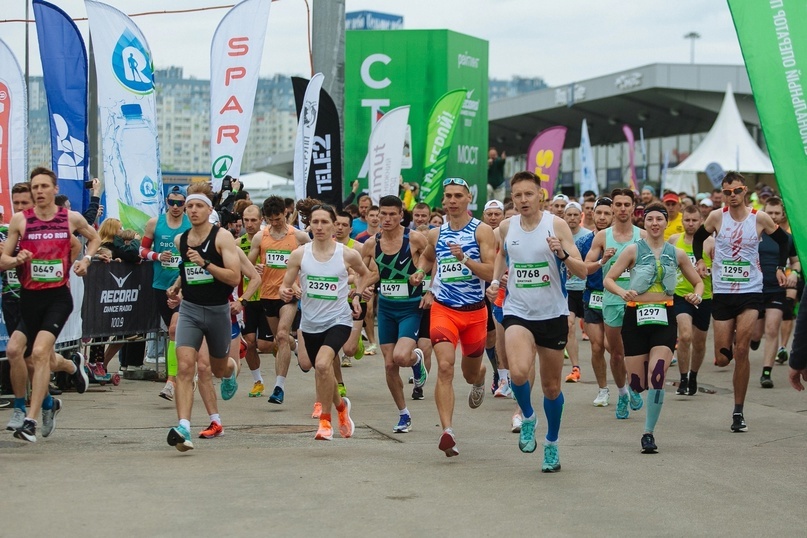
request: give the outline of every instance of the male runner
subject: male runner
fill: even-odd
[[[507,398],[512,397],[509,375],[504,368],[500,367],[497,356],[496,341],[496,326],[493,318],[492,305],[487,296],[485,298],[488,311],[487,334],[485,346],[485,352],[493,370],[493,381],[491,386],[491,390],[494,397]],[[491,227],[495,232],[504,217],[504,204],[498,200],[493,199],[487,202],[484,207],[483,216],[483,221]],[[498,240],[495,247],[498,248]]]
[[[53,429],[53,422],[61,407],[61,402],[50,397],[48,388],[53,362],[62,363],[60,368],[75,375],[77,392],[84,393],[88,380],[84,368],[84,357],[80,354],[75,354],[73,369],[53,353],[55,342],[72,311],[73,305],[69,287],[69,273],[71,262],[71,241],[74,231],[87,238],[86,256],[72,264],[72,270],[79,276],[84,276],[93,256],[101,243],[98,235],[81,214],[56,206],[55,197],[58,191],[56,174],[48,169],[40,167],[31,171],[31,192],[35,206],[12,216],[0,263],[0,270],[16,267],[21,286],[20,295],[20,322],[13,334],[22,333],[15,341],[25,348],[24,357],[29,358],[33,365],[31,401],[23,423],[14,433],[15,438],[36,442],[36,419],[41,407],[43,411],[43,424],[48,421],[50,432],[42,431],[46,437]],[[10,348],[10,355],[16,351]]]
[[[453,382],[456,346],[458,342],[462,345],[462,370],[465,381],[472,385],[468,400],[472,409],[479,407],[484,399],[485,367],[482,361],[486,337],[487,311],[484,299],[484,283],[492,277],[495,239],[491,228],[468,214],[468,206],[472,199],[470,189],[466,181],[460,178],[448,178],[443,181],[444,192],[443,203],[448,221],[440,227],[430,230],[428,236],[429,245],[417,266],[422,276],[436,261],[437,269],[430,295],[435,299],[431,306],[430,333],[438,364],[438,378],[435,390],[435,398],[443,432],[437,447],[449,457],[458,455],[452,424],[454,405]]]
[[[530,172],[519,172],[510,180],[513,201],[520,214],[501,224],[500,231],[503,248],[499,250],[488,295],[495,298],[503,272],[508,268],[507,296],[503,308],[506,340],[505,344],[513,391],[523,414],[519,445],[521,452],[531,453],[536,450],[535,431],[537,418],[532,406],[530,394],[529,372],[534,366],[536,348],[539,357],[544,410],[547,420],[547,432],[544,444],[543,472],[555,472],[561,469],[557,444],[564,398],[560,388],[563,363],[563,352],[569,332],[567,319],[568,311],[564,288],[563,263],[572,274],[582,278],[586,276],[586,267],[575,245],[569,227],[563,219],[541,210],[542,192],[539,178]]]
[[[279,289],[285,275],[289,256],[297,247],[310,241],[306,233],[289,225],[285,218],[285,202],[281,197],[272,195],[265,200],[263,206],[263,214],[268,226],[254,235],[249,256],[250,261],[257,264],[262,277],[261,302],[272,333],[275,337],[276,352],[275,357],[276,380],[274,390],[268,401],[275,404],[282,404],[284,399],[285,379],[288,373],[291,355],[291,327],[297,311],[297,300],[285,302],[280,298]]]
[[[567,340],[566,351],[572,365],[572,370],[564,381],[575,383],[580,381],[581,375],[579,364],[579,343],[577,336],[578,319],[584,319],[584,309],[583,296],[585,288],[585,278],[580,278],[570,272],[565,283],[569,311],[568,318],[569,335]],[[574,243],[593,232],[581,226],[582,214],[582,207],[576,202],[569,202],[564,210],[563,218],[567,224],[572,234]]]
[[[426,383],[428,372],[425,365],[423,352],[417,348],[418,332],[421,321],[421,314],[423,270],[417,268],[417,264],[427,245],[426,237],[419,232],[406,230],[401,224],[403,213],[403,202],[398,196],[390,195],[381,198],[379,202],[379,213],[381,221],[381,232],[366,241],[363,248],[364,263],[374,272],[378,272],[380,280],[378,307],[379,342],[384,359],[386,382],[399,413],[398,423],[393,427],[393,433],[408,433],[411,427],[411,414],[406,405],[403,390],[403,384],[399,372],[399,367],[414,368],[415,388],[422,388]]]
[[[228,356],[231,340],[231,329],[229,297],[241,279],[239,252],[234,239],[230,233],[210,223],[209,219],[213,211],[211,189],[208,184],[193,184],[188,189],[186,211],[192,227],[174,238],[174,244],[179,246],[180,264],[180,278],[166,291],[169,298],[177,296],[181,289],[183,299],[180,306],[176,332],[176,342],[178,366],[175,400],[179,424],[168,431],[167,442],[181,452],[193,449],[190,434],[190,421],[193,402],[192,382],[200,348],[204,338],[207,343],[213,375],[221,379],[221,395],[224,400],[230,400],[237,390],[238,361]]]
[[[750,375],[749,346],[753,326],[763,305],[762,284],[763,278],[759,263],[759,243],[762,233],[768,234],[779,246],[779,266],[776,270],[776,279],[780,286],[785,286],[787,280],[784,269],[788,256],[788,235],[776,225],[770,216],[747,207],[744,200],[747,190],[744,177],[736,172],[727,172],[722,181],[723,195],[726,206],[720,211],[713,211],[694,235],[693,250],[699,274],[703,277],[708,273],[703,256],[703,243],[712,233],[716,233],[712,277],[713,293],[712,316],[714,320],[715,363],[719,366],[727,366],[733,359],[736,363],[733,377],[734,395],[734,405],[731,432],[747,432],[747,425],[744,419],[743,408]]]

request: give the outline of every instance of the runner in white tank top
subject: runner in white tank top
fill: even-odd
[[[535,366],[535,345],[541,364],[541,381],[544,398],[543,406],[547,421],[547,432],[544,443],[543,473],[561,470],[557,444],[564,398],[560,388],[563,363],[563,352],[568,336],[567,316],[568,312],[561,266],[563,262],[571,273],[581,278],[586,277],[586,266],[580,256],[567,223],[562,219],[540,210],[543,191],[538,178],[532,172],[518,172],[511,181],[513,201],[520,214],[500,223],[502,246],[495,259],[493,279],[487,292],[489,299],[494,300],[499,290],[499,282],[509,265],[507,287],[508,295],[504,303],[502,324],[505,328],[505,344],[514,394],[523,413],[519,444],[521,452],[532,452],[536,450],[535,429],[537,418],[531,403],[529,373]]]
[[[762,233],[768,233],[780,246],[780,266],[777,270],[777,279],[782,287],[787,283],[783,268],[788,258],[788,235],[778,228],[769,215],[757,212],[746,206],[745,199],[747,189],[743,176],[735,172],[728,172],[722,181],[723,197],[727,205],[722,211],[712,211],[693,238],[693,252],[697,262],[697,268],[702,277],[707,275],[707,269],[702,258],[704,240],[716,232],[712,281],[713,287],[712,314],[714,321],[715,365],[726,366],[734,359],[736,363],[733,379],[734,387],[734,407],[731,431],[738,432],[748,431],[743,414],[743,406],[750,376],[749,347],[753,327],[763,306],[762,289],[762,277],[758,259],[758,244]]]

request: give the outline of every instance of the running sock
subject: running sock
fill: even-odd
[[[529,381],[528,381],[521,385],[516,385],[515,383],[511,383],[512,390],[521,409],[524,416],[526,417],[530,417],[534,415],[534,411],[530,399],[530,395],[531,389]]]
[[[408,415],[410,414],[408,408],[405,407],[403,410],[399,410],[399,416],[403,416]]]
[[[647,399],[646,398],[647,407],[645,425],[645,433],[653,433],[661,411],[665,393],[663,389],[649,389]]]
[[[261,374],[260,368],[254,370],[250,370],[254,382],[263,382]]]
[[[166,362],[167,376],[172,377],[176,377],[178,370],[178,366],[176,352],[176,346],[175,341],[169,340],[167,347],[166,356]]]
[[[44,410],[49,410],[53,409],[53,399],[51,395],[47,394],[45,398],[43,399],[41,407]]]
[[[485,348],[485,351],[491,364],[493,368],[497,369],[498,367],[498,363],[495,350],[495,346],[490,348]]]
[[[762,376],[765,377],[771,377],[772,367],[763,367]]]
[[[326,421],[329,423],[331,423],[331,414],[329,413],[321,413],[320,418],[321,421]]]
[[[497,368],[499,379],[500,380],[505,380],[509,381],[509,371],[510,370],[506,369]]]
[[[24,397],[22,398],[16,398],[15,396],[14,401],[14,407],[15,409],[19,409],[24,412],[26,411],[25,401],[26,401]]]
[[[184,427],[189,433],[190,431],[191,425],[189,420],[185,419],[180,419],[179,422],[179,426]]]
[[[733,414],[743,414],[743,409],[744,405],[742,404],[735,404]]]
[[[337,411],[342,411],[346,408],[346,404],[344,398],[342,398],[340,405],[337,405],[336,407]]]
[[[627,384],[623,385],[625,386],[619,387],[618,386],[618,391],[620,396],[629,394],[629,392]]]
[[[221,423],[220,414],[216,413],[215,414],[211,414],[209,415],[211,422],[214,422],[220,425],[221,425]]]
[[[556,442],[558,439],[562,413],[565,400],[562,392],[553,401],[544,396],[543,406],[547,422],[547,431],[546,440],[550,442]]]
[[[280,388],[284,390],[285,382],[285,376],[277,376],[275,385]]]

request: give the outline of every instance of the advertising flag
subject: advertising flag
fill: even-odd
[[[629,159],[629,188],[635,192],[639,192],[637,186],[637,179],[635,165],[635,140],[632,128],[628,125],[623,125],[622,129],[628,143]]]
[[[152,59],[150,49],[143,34],[130,18],[115,8],[94,0],[85,0],[92,40],[97,78],[98,105],[101,130],[105,195],[107,202],[105,216],[119,219],[125,228],[142,232],[148,219],[161,213],[164,204],[157,132]]]
[[[771,0],[767,2],[728,1],[744,59],[761,124],[779,188],[783,196],[797,249],[801,252],[807,252],[807,205],[804,200],[804,179],[807,172],[807,98],[805,92],[807,78],[807,27],[803,24],[807,17],[807,3],[790,0]]]
[[[299,77],[292,77],[292,82],[299,121],[294,160],[295,193],[298,198],[312,197],[340,209],[342,205],[343,174],[342,169],[341,137],[339,125],[339,115],[333,99],[322,87],[321,74],[317,74],[310,81]],[[301,132],[304,123],[313,121],[315,125],[311,128],[305,125],[306,133],[301,140]]]
[[[381,197],[389,195],[398,195],[406,134],[410,107],[402,106],[387,112],[374,126],[368,143],[369,169],[368,181],[370,196],[373,204],[378,205]]]
[[[89,203],[90,191],[84,188],[84,182],[89,179],[89,144],[87,130],[88,106],[88,62],[84,41],[72,18],[58,7],[43,0],[33,0],[33,9],[35,16],[45,92],[47,97],[50,124],[52,169],[57,175],[60,194],[67,195],[73,209],[83,211]]]
[[[539,133],[530,143],[527,156],[527,169],[540,178],[542,187],[548,196],[552,196],[558,174],[567,128],[562,126],[553,126]]]
[[[581,171],[580,192],[592,191],[598,195],[599,193],[599,188],[596,174],[596,170],[586,119],[583,119],[581,130],[580,159]]]
[[[26,87],[22,71],[11,49],[0,38],[0,203],[8,216],[12,213],[10,189],[16,183],[27,181],[28,177],[27,150],[27,100]]]
[[[212,187],[217,192],[221,187],[222,179],[227,175],[239,177],[251,122],[270,8],[271,0],[244,0],[229,10],[218,25],[212,41],[210,54],[211,62],[210,101],[211,140],[210,145]]]
[[[424,166],[424,175],[421,186],[421,196],[423,201],[431,207],[439,205],[442,192],[442,182],[444,178],[454,135],[459,121],[459,114],[467,93],[467,89],[457,89],[448,92],[438,99],[432,108],[428,117]]]

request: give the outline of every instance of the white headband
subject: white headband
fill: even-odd
[[[190,202],[190,201],[197,200],[202,201],[208,206],[212,208],[212,203],[208,197],[204,195],[200,194],[190,194],[186,199],[186,204]]]

